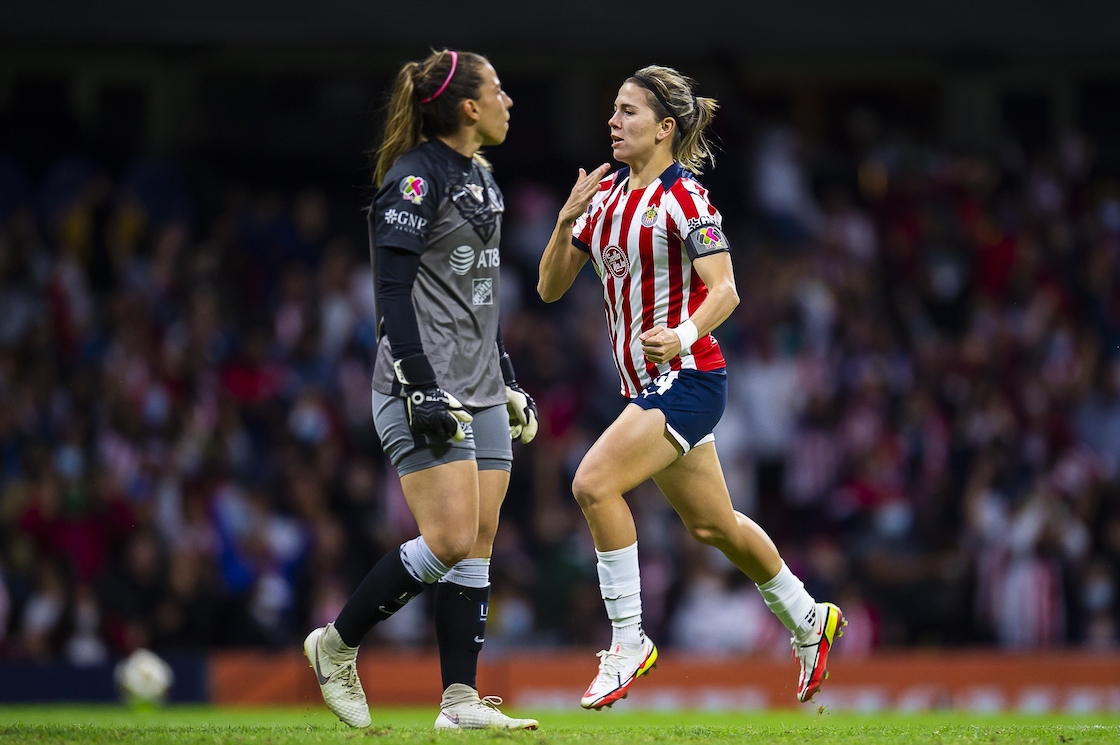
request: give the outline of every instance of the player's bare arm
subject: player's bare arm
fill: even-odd
[[[540,262],[539,270],[538,293],[545,302],[555,302],[569,289],[589,256],[572,244],[572,228],[578,218],[585,213],[590,202],[597,191],[599,182],[609,170],[609,164],[604,163],[589,174],[580,168],[579,176],[559,214],[556,226]]]
[[[708,289],[708,295],[690,319],[696,326],[699,336],[703,337],[720,326],[730,315],[739,303],[730,255],[727,251],[697,258],[693,263],[693,267]],[[668,362],[681,352],[680,339],[676,332],[659,325],[640,334],[644,356],[656,365]]]

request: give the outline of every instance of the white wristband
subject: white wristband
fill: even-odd
[[[681,324],[673,329],[680,341],[681,349],[682,354],[686,353],[689,349],[697,340],[699,335],[698,330],[694,323],[690,320],[686,320]]]

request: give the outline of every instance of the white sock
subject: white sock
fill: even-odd
[[[468,558],[462,560],[453,566],[439,581],[453,583],[465,587],[482,589],[490,585],[489,574],[490,558]]]
[[[602,552],[596,551],[601,593],[613,628],[612,644],[619,643],[627,647],[636,647],[642,643],[641,617],[641,587],[637,543],[619,550]]]
[[[402,562],[411,576],[418,581],[427,584],[434,583],[449,572],[449,568],[444,565],[434,554],[430,549],[422,536],[418,537],[402,544],[399,549]]]
[[[815,600],[804,588],[803,584],[783,562],[782,567],[774,578],[758,586],[759,591],[770,609],[794,635],[800,638],[815,630],[816,618]]]

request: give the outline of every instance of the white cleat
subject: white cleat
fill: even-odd
[[[466,730],[471,729],[537,730],[539,722],[533,719],[518,719],[507,716],[497,708],[502,702],[502,698],[495,696],[480,697],[476,689],[464,684],[456,683],[448,687],[443,694],[441,710],[434,723],[436,729]]]
[[[371,719],[365,695],[358,677],[356,666],[356,650],[353,656],[339,658],[331,656],[324,650],[320,640],[331,626],[314,629],[304,640],[304,652],[318,680],[324,700],[330,710],[343,722],[352,727],[361,728],[370,727]]]
[[[629,688],[638,677],[646,674],[656,666],[658,657],[657,648],[643,633],[641,646],[635,651],[625,650],[620,643],[613,644],[609,650],[603,650],[597,653],[600,660],[599,671],[581,699],[581,707],[589,709],[599,709],[612,706],[617,701],[627,696]]]
[[[806,639],[791,638],[791,643],[794,659],[798,661],[800,668],[797,691],[798,701],[810,702],[828,676],[827,664],[829,653],[836,640],[843,635],[843,628],[848,623],[839,607],[832,603],[817,603],[815,607],[816,613],[816,626]]]

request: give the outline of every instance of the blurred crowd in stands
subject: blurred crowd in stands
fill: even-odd
[[[879,646],[995,644],[1004,647],[1117,646],[1120,568],[1120,185],[1094,169],[1092,146],[1074,134],[1035,154],[1010,144],[991,156],[964,156],[894,135],[877,135],[836,153],[808,146],[788,127],[774,124],[754,139],[750,158],[720,162],[743,186],[726,198],[714,192],[732,242],[742,305],[717,334],[729,361],[731,400],[716,440],[736,507],[763,524],[815,597],[839,602],[852,623],[837,653],[859,655]],[[77,157],[60,159],[34,179],[14,160],[0,161],[0,657],[96,664],[142,646],[170,652],[230,646],[293,647],[308,629],[331,620],[377,558],[416,532],[372,427],[369,384],[375,333],[367,251],[340,222],[361,224],[358,195],[338,206],[314,185],[288,193],[224,183],[195,184],[172,161],[142,160],[115,174]],[[564,301],[547,307],[535,297],[536,265],[564,195],[538,183],[505,184],[508,207],[502,249],[505,340],[523,383],[540,404],[542,427],[535,443],[515,446],[515,466],[495,550],[488,649],[606,644],[609,632],[599,597],[590,535],[568,488],[582,454],[625,404],[607,345],[598,280],[587,269]],[[639,527],[646,629],[660,644],[703,651],[788,655],[785,634],[749,583],[716,552],[692,541],[654,486],[645,484],[629,496]],[[427,645],[434,640],[423,596],[370,635],[374,644]],[[202,187],[218,208],[205,215],[197,207]]]

